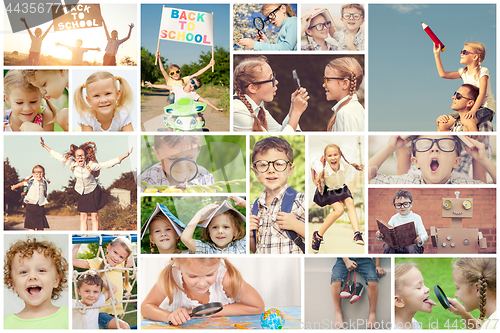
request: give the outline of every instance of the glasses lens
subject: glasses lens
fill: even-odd
[[[343,19],[347,20],[351,18],[351,17],[355,20],[359,20],[361,18],[361,14],[357,13],[343,13],[342,15]]]
[[[32,173],[37,174],[43,174],[43,171],[35,171]]]
[[[414,141],[415,148],[417,152],[425,152],[431,149],[432,145],[436,142],[439,149],[444,152],[450,152],[454,151],[456,143],[454,139],[445,138],[441,139],[437,139],[421,138],[423,139],[418,139]]]
[[[459,93],[457,92],[456,91],[454,95],[456,99],[457,100],[463,99],[462,98],[463,96]]]
[[[254,164],[255,168],[260,172],[265,172],[267,171],[269,167],[269,163],[266,161],[259,161],[255,163]]]
[[[287,168],[288,162],[284,160],[275,160],[273,164],[276,171],[281,172],[285,170]]]
[[[436,140],[438,144],[439,149],[445,152],[450,152],[454,151],[455,147],[455,140],[446,138],[442,139],[440,139]]]
[[[84,155],[75,155],[76,158],[83,158],[86,156]]]
[[[395,208],[400,209],[401,207],[408,208],[409,208],[409,207],[411,203],[412,202],[406,202],[402,203],[397,203],[393,204],[395,205]]]

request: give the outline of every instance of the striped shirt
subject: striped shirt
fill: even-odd
[[[212,243],[206,243],[200,240],[195,239],[196,247],[196,254],[246,254],[246,238],[242,238],[242,239],[231,242],[226,248],[222,249],[218,247]]]

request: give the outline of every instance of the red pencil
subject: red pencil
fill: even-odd
[[[429,26],[422,22],[421,22],[423,30],[424,30],[433,41],[436,45],[441,46],[441,52],[443,52],[446,48],[442,42],[440,40],[434,33]]]

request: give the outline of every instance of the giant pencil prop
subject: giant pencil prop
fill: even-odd
[[[446,48],[442,42],[440,40],[434,33],[429,26],[422,22],[421,22],[423,30],[424,30],[433,41],[436,45],[440,45],[441,47],[441,52],[445,51],[446,49]]]

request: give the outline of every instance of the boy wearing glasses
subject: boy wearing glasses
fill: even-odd
[[[461,160],[460,155],[462,148],[461,142],[457,136],[449,136],[445,135],[435,136],[425,136],[411,136],[405,139],[398,136],[392,136],[387,144],[369,160],[369,178],[371,184],[482,184],[482,181],[471,179],[455,177],[451,175],[453,169],[459,165]],[[412,163],[421,170],[421,174],[387,175],[379,174],[378,170],[387,158],[410,141],[412,142],[411,148],[413,157],[411,159]],[[489,173],[492,178],[494,183],[496,183],[496,166],[487,156],[487,151],[484,144],[471,138],[467,138],[474,146],[472,149],[465,145],[464,149]]]
[[[383,244],[383,254],[390,254],[398,253],[409,254],[422,254],[424,251],[423,245],[428,239],[428,235],[423,224],[421,217],[411,211],[413,201],[411,191],[401,189],[396,192],[393,198],[393,204],[398,213],[391,217],[388,223],[390,226],[394,227],[411,222],[414,222],[415,229],[417,236],[413,244],[400,249],[394,249],[386,243]],[[384,236],[380,231],[376,231],[376,236],[378,240],[383,241]]]
[[[361,28],[361,26],[364,22],[364,7],[360,4],[346,4],[341,7],[341,21],[343,22],[345,27],[334,33],[333,38],[339,42],[339,51],[360,51],[364,50],[364,44],[365,38],[364,33]]]
[[[286,140],[276,137],[269,137],[256,142],[252,154],[252,169],[259,181],[265,188],[259,198],[252,203],[252,214],[250,218],[250,228],[252,235],[250,239],[250,250],[257,254],[275,254],[290,253],[303,254],[300,244],[303,244],[305,233],[305,195],[297,192],[287,185],[288,178],[294,170],[293,159],[293,149]],[[291,209],[289,213],[283,211],[283,207],[291,202]]]

